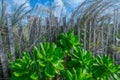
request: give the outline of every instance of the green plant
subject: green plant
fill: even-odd
[[[80,45],[75,47],[78,49],[74,51],[73,54],[69,54],[69,56],[72,58],[70,59],[66,62],[67,67],[66,65],[66,69],[68,70],[63,71],[64,76],[65,74],[67,75],[63,77],[66,78],[68,80],[72,80],[76,77],[73,75],[76,75],[77,77],[78,74],[73,73],[76,71],[80,71],[79,75],[80,77],[75,79],[76,80],[80,80],[78,79],[85,80],[92,80],[97,79],[99,80],[106,79],[104,80],[108,79],[106,80],[112,79],[116,79],[118,80],[119,78],[119,70],[120,72],[118,65],[115,65],[113,60],[111,59],[107,56],[99,57],[101,56],[93,57],[91,52],[89,51],[87,51],[81,48]],[[66,37],[62,37],[62,41],[67,41],[67,39],[70,40],[70,38],[66,38],[71,34],[69,32],[67,35],[67,32],[64,36],[66,35]],[[84,76],[84,72],[89,75],[87,78],[87,76],[82,78],[82,76],[80,76],[80,74],[83,74]],[[65,49],[69,51],[67,52],[70,52],[70,50],[75,50],[72,48],[70,49]],[[75,35],[73,34],[72,34],[73,36]],[[92,77],[89,77],[90,75]],[[62,48],[64,45],[63,43],[63,45]]]
[[[79,37],[76,35],[74,35],[74,31],[72,30],[67,33],[63,33],[59,35],[59,40],[57,42],[58,46],[60,46],[63,50],[64,52],[68,54],[69,52],[70,54],[71,50],[73,50],[78,51],[78,50],[81,45],[79,41]]]
[[[12,70],[13,71],[12,74],[11,80],[38,80],[38,76],[39,77],[35,71],[34,70],[32,66],[34,65],[34,61],[32,61],[32,60],[28,54],[26,53],[24,53],[22,59],[16,59],[16,61],[14,62],[10,62],[10,67]]]
[[[57,43],[58,44],[48,42],[40,43],[38,47],[34,47],[32,52],[31,57],[26,53],[25,52],[22,59],[16,59],[16,61],[10,63],[10,67],[13,71],[12,75],[11,80],[21,80],[19,79],[28,80],[40,80],[38,79],[47,80],[56,80],[56,78],[59,78],[63,80],[108,80],[112,79],[115,80],[119,80],[120,78],[120,66],[114,64],[114,61],[107,56],[101,56],[93,57],[91,52],[86,50],[82,48],[79,42],[77,37],[75,37],[73,31],[71,31],[68,33],[61,34],[61,36]],[[68,44],[64,43],[67,41]]]
[[[40,71],[42,75],[42,78],[49,77],[47,78],[51,78],[55,77],[56,74],[59,74],[59,71],[64,69],[64,67],[62,63],[63,63],[63,60],[62,60],[64,56],[64,53],[63,53],[61,48],[56,46],[57,45],[53,43],[49,43],[48,42],[44,43],[40,43],[39,49],[36,47],[35,46],[33,52],[35,57],[35,61],[36,61],[38,65],[39,63],[39,70],[40,68],[39,72]]]
[[[87,51],[81,48],[79,48],[78,52],[73,52],[75,53],[71,55],[72,57],[70,58],[72,58],[69,62],[68,60],[68,65],[67,63],[68,67],[72,68],[73,67],[77,67],[75,66],[83,68],[89,67],[93,64],[94,60],[94,59],[90,51]]]
[[[109,56],[104,55],[103,57],[97,56],[95,59],[94,65],[93,63],[91,70],[92,68],[93,78],[95,79],[104,80],[108,80],[112,79],[115,80],[119,80],[120,79],[119,74],[120,76],[120,69],[118,65],[115,65],[113,60],[108,57]]]
[[[56,46],[54,43],[50,43],[46,42],[47,43],[40,43],[39,48],[35,47],[34,46],[33,53],[34,58],[33,56],[32,59],[28,55],[27,52],[26,54],[25,52],[22,59],[16,59],[16,61],[15,62],[11,62],[10,65],[10,67],[13,71],[12,75],[11,80],[23,79],[24,80],[32,80],[45,79],[43,80],[47,79],[51,79],[51,78],[55,77],[56,74],[59,74],[59,71],[64,69],[63,62],[64,53],[62,53],[62,49],[61,48]]]
[[[92,55],[90,51],[87,51],[81,48],[78,48],[80,49],[76,52],[73,53],[75,54],[71,54],[71,61],[70,59],[67,63],[67,70],[65,70],[61,73],[65,76],[61,76],[64,77],[64,80],[94,80],[92,76],[91,67],[92,66],[94,62],[94,57],[93,59]]]
[[[87,70],[87,69],[78,68],[78,69],[73,68],[71,71],[67,70],[65,70],[62,72],[62,76],[64,80],[93,80],[92,75],[92,73],[89,73]]]

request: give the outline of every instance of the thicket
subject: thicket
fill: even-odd
[[[92,53],[82,48],[82,44],[79,43],[78,36],[74,35],[74,31],[71,31],[67,33],[63,33],[59,35],[59,40],[58,40],[54,42],[44,42],[40,43],[37,47],[35,46],[32,51],[33,52],[26,53],[28,52],[24,52],[22,58],[18,58],[13,62],[12,60],[10,63],[10,69],[12,69],[12,73],[11,80],[59,80],[100,80],[119,80],[120,78],[120,65],[116,65],[114,64],[114,60],[110,58],[110,57],[106,55],[102,56],[97,55],[96,57],[92,56]]]

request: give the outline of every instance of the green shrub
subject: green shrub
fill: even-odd
[[[119,66],[114,64],[114,61],[107,56],[105,55],[102,57],[101,57],[98,55],[95,59],[95,61],[91,68],[92,71],[91,72],[93,73],[93,77],[94,79],[107,80],[112,80],[110,79],[115,80],[120,80],[120,75],[119,77],[120,73],[119,75],[120,71],[120,70]]]
[[[38,76],[36,72],[33,70],[32,66],[34,65],[34,61],[31,59],[27,53],[24,53],[22,59],[16,59],[16,61],[14,62],[10,62],[10,68],[11,68],[13,72],[11,78],[11,80],[38,80]]]
[[[97,57],[93,57],[91,52],[83,49],[80,44],[77,36],[75,36],[73,31],[68,32],[70,33],[64,33],[60,34],[59,39],[57,42],[49,43],[51,42],[40,43],[38,47],[34,47],[33,51],[32,52],[32,56],[30,57],[28,53],[24,53],[23,57],[21,59],[19,58],[14,62],[10,62],[10,67],[12,71],[12,73],[11,80],[57,80],[57,78],[58,78],[62,80],[112,80],[120,80],[120,65],[115,65],[113,60],[108,57],[109,56],[104,56],[100,57],[99,54]]]
[[[56,44],[52,43],[51,43],[45,42],[47,43],[40,43],[39,49],[36,47],[35,46],[33,51],[35,59],[35,60],[38,65],[39,71],[41,72],[42,76],[42,78],[49,77],[47,78],[51,78],[55,77],[55,75],[59,73],[59,71],[64,69],[63,62],[63,60],[62,60],[64,56],[64,53],[63,53],[61,48],[56,46]]]
[[[57,45],[61,47],[65,53],[69,54],[71,51],[72,50],[78,51],[78,50],[81,45],[79,42],[79,37],[76,35],[74,35],[74,31],[72,29],[71,31],[67,33],[63,33],[59,35],[59,40],[57,41]]]

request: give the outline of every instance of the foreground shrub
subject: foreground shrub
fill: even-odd
[[[62,60],[64,56],[64,53],[63,53],[61,48],[56,46],[57,45],[53,43],[49,43],[48,42],[44,43],[40,43],[39,48],[39,49],[36,47],[35,46],[33,51],[34,55],[34,59],[37,65],[38,65],[37,68],[39,69],[37,69],[38,71],[37,70],[38,73],[40,72],[38,72],[39,70],[40,71],[41,77],[43,79],[47,78],[45,77],[51,78],[55,77],[56,74],[59,74],[59,71],[64,69],[63,62],[63,60]]]
[[[14,62],[10,62],[10,67],[12,71],[12,73],[11,80],[58,80],[56,79],[65,80],[112,80],[110,79],[116,80],[120,80],[120,66],[114,64],[114,61],[107,56],[102,56],[102,57],[98,55],[97,57],[93,57],[91,52],[89,51],[87,51],[82,48],[77,36],[75,36],[73,31],[68,32],[70,33],[64,33],[60,34],[59,40],[57,42],[49,43],[51,42],[40,43],[38,47],[34,47],[33,51],[32,52],[32,56],[30,57],[28,53],[24,53],[23,57],[21,59],[19,58]]]
[[[10,68],[11,68],[13,72],[11,78],[11,80],[38,80],[38,76],[36,72],[34,70],[32,66],[34,66],[34,62],[27,53],[24,53],[22,59],[16,59],[16,61],[14,62],[10,62]]]

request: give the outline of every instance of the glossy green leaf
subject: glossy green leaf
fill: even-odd
[[[49,65],[47,65],[45,69],[45,75],[50,78],[53,78],[55,75],[55,68],[53,66]]]
[[[38,62],[40,66],[45,67],[46,63],[43,61],[39,61],[38,59],[37,63]]]
[[[37,58],[42,59],[43,57],[41,53],[40,52],[37,47],[34,47],[34,51],[33,49],[35,55],[36,55]]]
[[[18,77],[28,74],[30,72],[28,70],[24,70],[24,71],[19,70],[15,72],[13,72],[14,77],[15,76]]]
[[[67,80],[73,80],[73,76],[71,72],[68,70],[66,70],[66,74]]]
[[[54,67],[59,70],[63,70],[64,68],[63,64],[59,63],[55,64],[53,64]]]
[[[40,50],[43,55],[46,56],[46,52],[42,43],[40,43]]]
[[[33,80],[40,80],[37,78],[39,78],[36,72],[35,72],[29,77]]]

